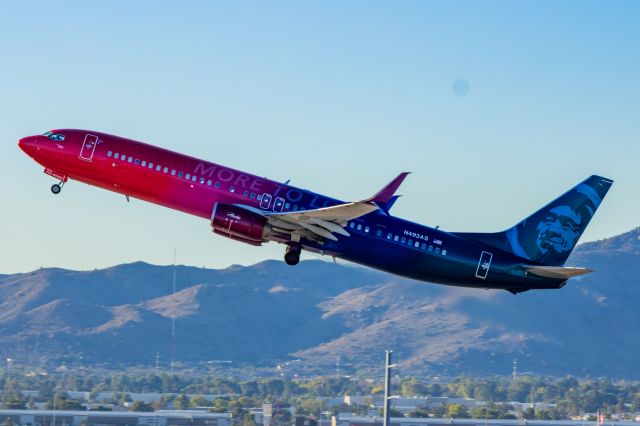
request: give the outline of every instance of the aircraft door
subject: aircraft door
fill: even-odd
[[[80,159],[87,161],[92,161],[95,149],[99,138],[96,135],[86,134],[80,153]]]
[[[263,209],[268,209],[270,206],[272,199],[272,195],[267,193],[264,193],[262,196],[260,203],[260,207]]]
[[[274,212],[282,212],[285,204],[285,200],[283,198],[279,197],[277,197],[274,202],[273,209]]]
[[[486,251],[482,251],[477,268],[475,276],[481,279],[486,279],[491,264],[492,258],[492,254]]]

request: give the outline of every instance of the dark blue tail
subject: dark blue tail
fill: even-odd
[[[505,231],[496,233],[455,233],[457,235],[509,252],[540,265],[559,266],[563,265],[569,256],[613,182],[609,179],[594,175],[589,178],[513,227]]]

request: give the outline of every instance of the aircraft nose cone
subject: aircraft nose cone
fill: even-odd
[[[25,153],[29,154],[35,150],[36,148],[36,143],[37,137],[33,136],[29,136],[29,137],[22,138],[18,141],[18,145]]]

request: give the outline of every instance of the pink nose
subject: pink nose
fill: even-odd
[[[35,150],[37,146],[37,136],[30,136],[28,137],[22,138],[18,141],[18,145],[25,153],[29,154]]]

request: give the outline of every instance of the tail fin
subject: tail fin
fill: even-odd
[[[594,175],[584,181],[510,229],[496,233],[457,233],[457,235],[506,251],[541,265],[559,266],[564,264],[613,182],[609,179]]]

